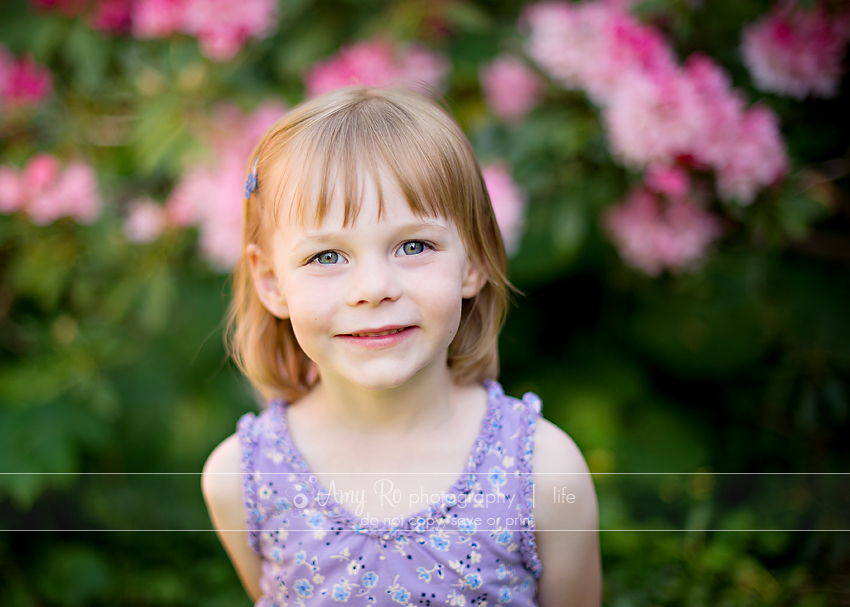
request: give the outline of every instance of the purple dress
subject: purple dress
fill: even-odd
[[[478,436],[464,471],[438,502],[391,525],[377,520],[363,520],[336,501],[333,492],[320,487],[291,439],[286,424],[286,404],[277,400],[258,416],[248,412],[237,424],[242,450],[242,467],[249,545],[262,556],[261,595],[257,607],[338,603],[423,606],[440,605],[536,605],[537,580],[541,569],[534,538],[532,463],[534,427],[540,412],[540,399],[530,392],[520,400],[506,396],[498,382],[487,381],[488,405]]]

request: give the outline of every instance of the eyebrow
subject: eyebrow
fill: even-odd
[[[320,231],[313,233],[305,233],[298,239],[302,242],[320,243],[332,241],[337,239],[347,231],[345,229],[330,232]],[[414,222],[397,226],[396,232],[414,231],[420,229],[435,228],[445,232],[450,231],[444,226],[439,224],[427,222]]]

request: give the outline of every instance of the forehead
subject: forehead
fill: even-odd
[[[286,163],[278,182],[281,186],[273,208],[273,221],[275,225],[286,222],[302,230],[319,228],[327,225],[349,227],[361,222],[378,222],[387,218],[442,219],[452,223],[456,220],[447,214],[450,205],[435,203],[432,184],[422,184],[392,170],[385,162],[373,158],[345,165],[339,162],[331,163],[326,160],[308,160]]]

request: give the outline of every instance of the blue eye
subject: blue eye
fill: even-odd
[[[320,253],[313,257],[313,261],[315,261],[322,265],[333,265],[339,262],[341,258],[338,252],[332,251],[326,251],[321,253]]]
[[[420,241],[408,241],[402,245],[401,249],[400,249],[403,255],[411,256],[420,254],[425,251],[425,250],[428,245]]]

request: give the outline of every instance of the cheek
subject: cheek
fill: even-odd
[[[316,328],[331,318],[334,300],[333,293],[326,281],[304,280],[290,282],[286,295],[291,321],[297,337],[299,329],[303,330],[309,327]]]
[[[420,284],[421,294],[421,308],[425,316],[430,320],[443,326],[445,331],[453,337],[457,332],[462,310],[462,297],[459,280],[454,277],[444,275],[432,277],[424,289]]]

